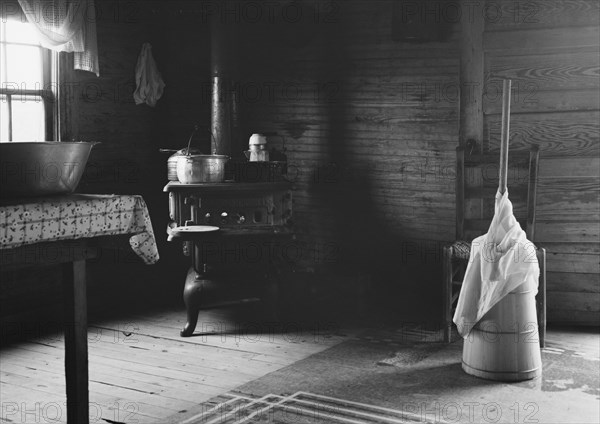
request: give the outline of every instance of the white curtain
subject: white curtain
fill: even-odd
[[[96,31],[96,23],[95,6],[93,0],[18,0],[29,23],[33,25],[41,41],[42,46],[57,51],[74,52],[74,59],[75,69],[93,72],[99,77],[98,54]]]

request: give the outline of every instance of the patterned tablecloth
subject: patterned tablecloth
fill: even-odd
[[[145,263],[150,264],[157,262],[159,258],[157,247],[148,210],[143,198],[138,195],[96,195],[74,194],[65,196],[13,200],[0,202],[0,249],[8,249],[36,243],[124,234],[133,234],[130,239],[131,248]]]

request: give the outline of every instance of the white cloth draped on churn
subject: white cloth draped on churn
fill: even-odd
[[[456,325],[461,336],[465,339],[474,325],[496,304],[509,293],[522,285],[524,290],[532,290],[537,294],[539,275],[539,265],[537,259],[535,246],[527,238],[513,214],[512,204],[508,198],[508,189],[502,194],[498,191],[496,195],[494,216],[487,233],[473,240],[470,255],[455,314],[453,320]]]
[[[74,52],[74,69],[92,72],[99,76],[98,54],[96,28],[96,17],[94,0],[19,0],[20,5],[28,21],[35,29],[42,46],[55,51]]]

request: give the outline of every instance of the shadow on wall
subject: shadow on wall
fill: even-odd
[[[361,82],[367,77],[357,67],[357,56],[367,44],[357,48],[351,41],[357,39],[357,31],[365,31],[356,23],[390,22],[391,3],[386,4],[371,17],[364,17],[353,8],[361,2],[336,4],[343,7],[336,22],[315,24],[312,13],[304,13],[309,19],[292,25],[280,22],[244,25],[240,61],[244,68],[242,86],[263,87],[270,83],[275,91],[283,84],[296,85],[302,93],[293,101],[288,98],[265,98],[252,102],[248,98],[242,106],[245,132],[250,133],[258,127],[284,134],[288,141],[288,161],[299,168],[300,177],[296,184],[294,212],[298,237],[309,246],[334,254],[333,261],[316,261],[311,257],[298,264],[298,269],[324,273],[337,269],[339,275],[368,276],[369,285],[378,298],[394,303],[399,296],[416,295],[417,290],[425,291],[440,281],[441,255],[429,254],[424,260],[421,250],[441,250],[441,246],[407,246],[401,231],[403,224],[396,222],[393,229],[382,218],[382,205],[388,206],[394,203],[382,197],[381,181],[386,179],[382,172],[373,173],[373,160],[385,159],[386,152],[373,145],[367,131],[355,132],[361,125],[356,123],[357,106],[362,106],[356,93],[349,90],[361,90]],[[330,81],[340,90],[331,98],[315,99],[314,87]],[[392,211],[395,219],[401,220],[401,211]],[[391,27],[380,32],[391,38]]]
[[[341,90],[331,101],[325,102],[325,108],[318,108],[325,114],[326,122],[321,140],[325,140],[323,164],[326,164],[309,186],[309,190],[321,201],[326,203],[330,226],[327,230],[340,247],[339,264],[345,269],[376,276],[373,282],[387,280],[391,273],[390,264],[399,264],[395,259],[394,245],[398,243],[398,236],[393,235],[377,214],[376,205],[382,199],[376,199],[375,193],[377,189],[372,175],[370,159],[361,157],[357,152],[369,152],[369,141],[366,137],[357,141],[357,136],[353,134],[352,114],[356,112],[351,105],[353,94],[347,89],[356,85],[351,81],[356,66],[352,59],[351,45],[345,40],[352,39],[352,32],[356,30],[352,20],[341,19],[336,23],[322,26],[313,45],[318,47],[314,49],[315,61],[318,65],[314,77],[316,81],[334,81]]]

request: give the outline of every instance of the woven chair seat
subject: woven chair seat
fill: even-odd
[[[459,259],[468,260],[470,256],[471,247],[471,243],[466,241],[455,241],[452,245],[452,257],[455,259]]]

